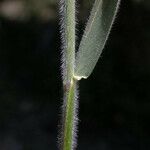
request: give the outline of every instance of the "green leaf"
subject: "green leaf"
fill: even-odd
[[[95,0],[95,2],[91,12],[91,14],[87,23],[87,25],[83,36],[80,44],[78,53],[77,53],[75,70],[74,75],[75,78],[79,80],[82,78],[87,78],[92,72],[101,54],[107,40],[109,34],[116,15],[118,8],[120,0]]]

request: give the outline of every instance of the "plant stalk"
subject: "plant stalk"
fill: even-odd
[[[74,78],[75,57],[75,10],[75,0],[62,0],[63,10],[61,10],[62,12],[63,25],[62,27],[63,33],[62,31],[63,44],[64,48],[63,49],[63,83],[64,93],[63,112],[62,132],[62,136],[61,139],[62,141],[61,146],[61,150],[73,150],[75,147],[75,142],[76,132],[75,134],[76,126],[76,115],[77,117],[76,110],[76,106],[77,84],[75,79]]]
[[[76,101],[77,85],[76,83],[77,81],[73,79],[68,90],[67,90],[65,94],[66,100],[66,104],[64,114],[65,112],[64,117],[64,126],[63,143],[63,150],[73,150],[75,148],[76,144],[75,141],[76,143],[76,133],[77,117],[76,111],[77,107],[76,109],[77,104]]]

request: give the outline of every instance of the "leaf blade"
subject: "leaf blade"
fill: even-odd
[[[94,6],[93,6],[89,20],[88,20],[86,28],[82,38],[76,58],[76,64],[75,68],[74,77],[79,80],[82,78],[88,78],[92,72],[101,54],[107,40],[113,23],[117,12],[120,1],[121,0],[95,0]]]

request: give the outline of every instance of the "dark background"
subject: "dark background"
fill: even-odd
[[[78,150],[150,150],[150,69],[150,2],[145,0],[123,0],[109,39],[101,57],[92,75],[86,80],[80,82],[80,90],[79,126]],[[60,38],[58,20],[57,8],[55,0],[45,8],[44,14],[48,16],[43,19],[39,12],[35,10],[36,13],[30,12],[27,16],[11,18],[1,13],[0,18],[0,150],[57,150],[57,145],[58,125],[60,120],[60,116],[62,100],[62,87],[60,71]],[[87,8],[92,6],[84,1],[79,1],[79,7],[78,19],[79,21],[78,25],[79,31],[78,30],[79,41],[84,28],[84,24],[89,13]],[[0,1],[0,9],[3,4],[4,1]],[[49,17],[48,13],[52,13]]]

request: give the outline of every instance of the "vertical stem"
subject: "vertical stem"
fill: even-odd
[[[71,80],[73,76],[74,71],[75,57],[75,0],[65,0],[66,5],[65,12],[66,10],[65,17],[66,18],[65,21],[66,21],[65,25],[66,41],[66,66],[67,72],[66,77],[68,82],[71,83]]]
[[[73,76],[74,74],[75,54],[75,0],[61,0],[62,22],[62,28],[63,48],[63,78],[64,94],[63,113],[63,118],[62,127],[63,125],[62,133],[63,131],[61,139],[62,141],[61,150],[73,150],[75,147],[75,139],[76,119],[76,115],[77,117],[76,110],[76,91],[77,93],[76,86],[76,81]]]
[[[66,99],[64,99],[65,102],[63,103],[67,106],[64,106],[64,121],[63,146],[63,150],[71,150],[73,149],[74,131],[74,119],[75,101],[76,83],[73,79],[74,68],[75,58],[75,0],[65,0],[65,26],[66,44],[66,75],[65,79],[66,81],[64,84],[66,90],[64,94]]]
[[[63,138],[63,150],[72,150],[74,149],[76,145],[75,146],[76,138],[75,140],[76,136],[75,138],[76,134],[75,136],[76,128],[76,115],[77,117],[76,110],[76,98],[75,100],[76,96],[76,81],[74,80],[73,79],[70,85],[69,89],[66,94],[67,94],[66,97],[66,104],[64,114],[65,112],[64,117],[64,129],[63,133],[64,131]]]

